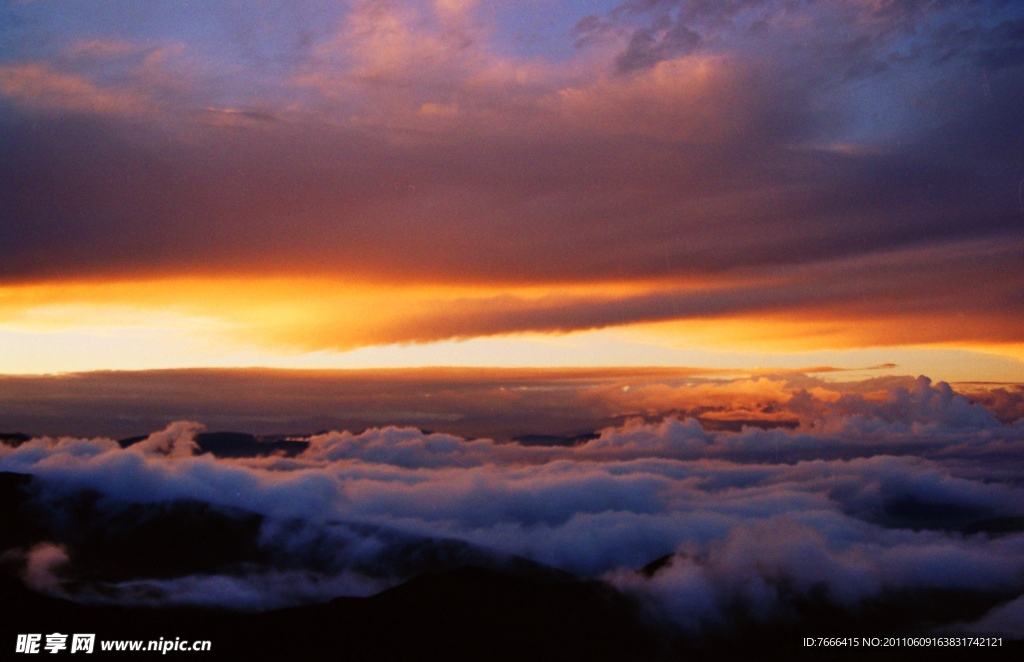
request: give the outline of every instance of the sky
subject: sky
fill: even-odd
[[[32,474],[44,498],[86,488],[102,495],[97,509],[186,500],[264,517],[259,543],[279,561],[220,573],[104,581],[67,595],[83,550],[58,538],[15,553],[29,583],[54,595],[125,604],[201,604],[260,609],[378,591],[407,577],[390,565],[410,539],[449,540],[604,580],[643,600],[685,629],[715,628],[744,599],[756,620],[787,613],[779,584],[846,608],[902,590],[972,591],[1005,601],[967,631],[1006,621],[1024,634],[1024,494],[1020,480],[1024,399],[1024,5],[1006,0],[418,0],[370,1],[0,0],[0,433],[0,470]],[[217,457],[201,448],[203,431],[303,437],[304,449],[290,456]],[[667,553],[674,560],[644,580],[634,570]]]
[[[1024,8],[1004,0],[768,0],[484,1],[236,2],[11,0],[0,3],[0,350],[0,374],[207,367],[364,368],[428,366],[694,366],[711,369],[899,366],[895,372],[966,381],[1024,382]]]

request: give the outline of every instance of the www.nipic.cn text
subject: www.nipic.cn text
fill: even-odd
[[[96,649],[106,652],[157,652],[164,654],[171,652],[201,652],[210,651],[212,645],[209,640],[182,640],[179,636],[173,639],[161,637],[155,640],[101,640],[97,643],[95,634],[67,634],[55,632],[48,634],[18,634],[16,641],[15,652],[25,654],[49,653],[54,654],[63,652],[92,654]]]

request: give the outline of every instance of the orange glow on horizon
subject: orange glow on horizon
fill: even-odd
[[[548,310],[589,306],[667,292],[718,291],[733,283],[624,282],[499,288],[489,286],[387,285],[352,282],[336,278],[180,278],[137,281],[56,282],[0,287],[0,326],[28,332],[44,332],[76,328],[124,328],[167,327],[203,334],[222,343],[259,347],[274,352],[342,351],[378,345],[526,334],[560,334],[604,328],[617,328],[628,337],[660,346],[788,353],[872,347],[935,347],[965,349],[1024,358],[1024,345],[1017,340],[1019,330],[1008,320],[978,316],[947,316],[919,313],[884,317],[855,310],[829,316],[814,308],[700,317],[660,322],[637,323],[626,318],[592,326],[544,328]]]

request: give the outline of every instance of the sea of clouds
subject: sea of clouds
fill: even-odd
[[[100,504],[153,503],[187,499],[263,515],[259,544],[295,562],[228,575],[201,575],[110,585],[104,598],[128,604],[198,604],[263,609],[348,595],[368,595],[401,581],[399,550],[414,540],[455,540],[499,557],[519,556],[582,576],[601,578],[640,598],[657,617],[693,630],[726,626],[730,607],[741,601],[754,618],[771,619],[784,609],[782,592],[819,595],[844,608],[900,589],[964,589],[1015,595],[1024,594],[1024,532],[987,530],[983,523],[1024,516],[1024,419],[1008,425],[943,384],[920,378],[912,389],[897,388],[874,400],[852,392],[824,399],[802,390],[786,406],[801,417],[799,428],[708,432],[692,419],[667,418],[658,423],[630,422],[576,446],[524,446],[393,427],[316,435],[298,456],[224,459],[201,453],[194,439],[202,425],[179,421],[124,449],[113,439],[36,438],[16,447],[0,445],[0,470],[34,475],[43,501],[86,488],[104,496]],[[26,552],[25,581],[41,590],[61,594],[60,566],[74,557],[74,549],[46,543]],[[1024,633],[1021,598],[999,606],[978,623],[959,626]],[[641,566],[673,552],[677,555],[655,574],[636,573]]]

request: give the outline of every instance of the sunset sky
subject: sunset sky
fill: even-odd
[[[1007,652],[1024,645],[1024,3],[1019,0],[0,0],[0,640],[50,628],[111,634],[159,618],[159,638],[211,639],[221,652],[264,631],[278,646],[296,621],[328,641],[330,652],[389,659],[389,640],[416,646],[414,655],[450,657],[491,618],[499,635],[472,659],[494,659],[520,639],[548,659],[570,635],[602,629],[604,622],[551,597],[587,587],[651,633],[658,659],[732,659],[804,647],[807,632],[1007,636]],[[493,592],[481,576],[542,583],[523,593]],[[174,606],[265,613],[148,610]],[[84,615],[65,629],[50,612]]]
[[[965,381],[1024,381],[1024,5],[998,0],[654,0],[227,1],[5,0],[0,7],[0,374],[190,367],[687,366],[728,369],[897,366],[894,372]]]

